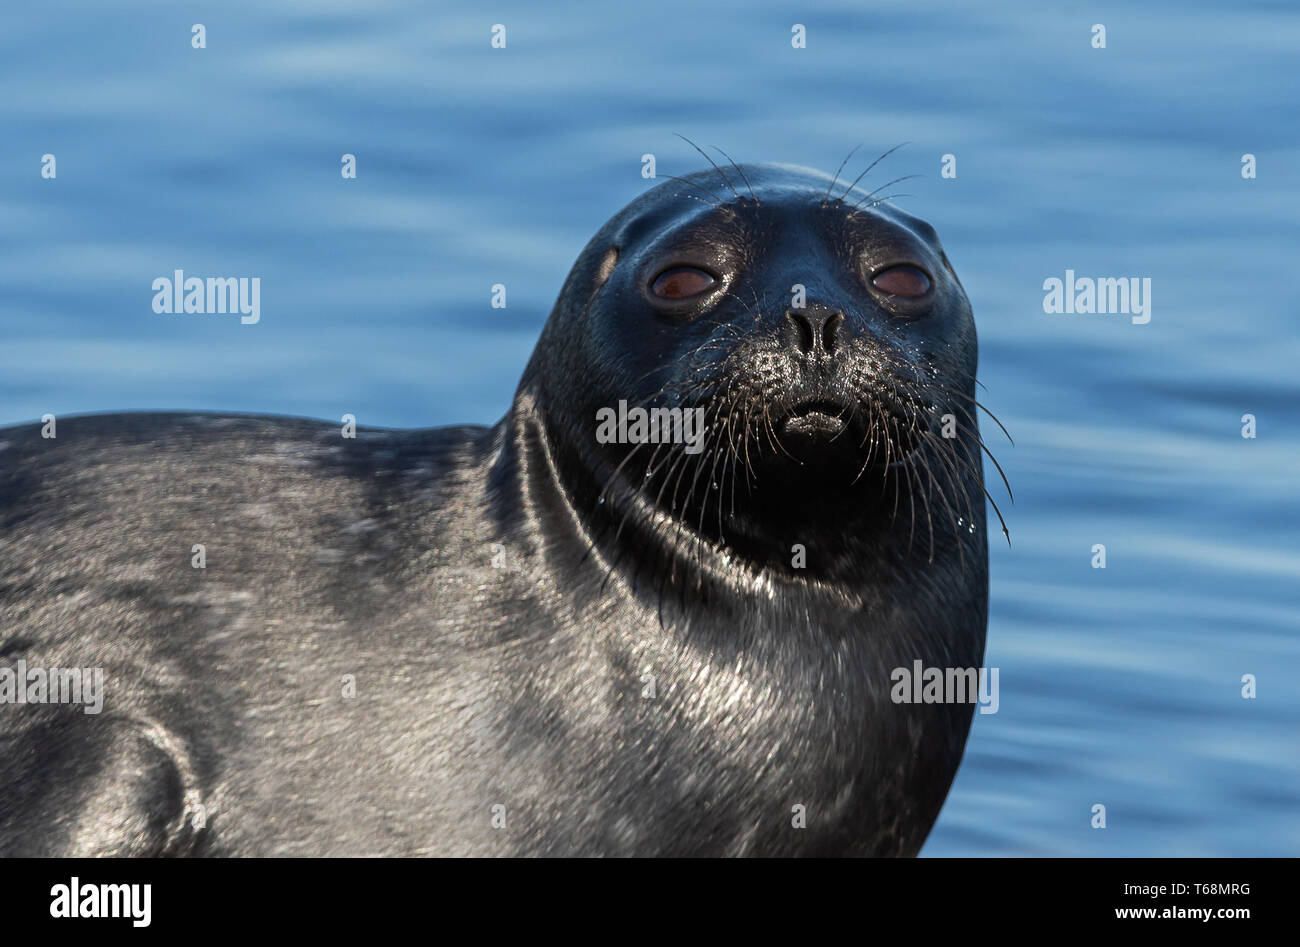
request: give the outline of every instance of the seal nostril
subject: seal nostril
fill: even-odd
[[[823,345],[827,354],[833,353],[834,351],[839,329],[844,321],[844,315],[840,312],[834,312],[822,327]]]
[[[816,337],[810,322],[805,316],[788,309],[786,315],[787,320],[795,327],[796,332],[795,345],[803,354],[810,354],[813,349]]]
[[[835,351],[839,330],[844,321],[844,315],[838,311],[829,312],[810,310],[801,311],[787,310],[785,315],[788,321],[797,331],[791,343],[803,354],[808,355],[819,353],[829,355]]]

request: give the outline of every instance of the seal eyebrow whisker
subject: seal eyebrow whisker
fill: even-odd
[[[838,181],[839,175],[847,163],[852,157],[862,146],[865,142],[861,142],[850,151],[842,161],[835,173],[823,199],[823,204],[829,201],[831,193],[835,185]]]
[[[707,160],[733,193],[738,200],[741,196],[729,179],[722,171],[720,167],[695,143],[685,136],[678,133],[673,133],[689,144]]]
[[[663,173],[662,177],[682,183],[694,188],[709,197],[715,206],[724,206],[724,202],[720,199],[714,193],[683,177]]]
[[[923,177],[923,175],[915,173],[901,176],[883,184],[851,206],[854,209],[862,209],[861,204],[865,201],[870,199],[886,188],[906,180]],[[906,196],[910,195],[895,194],[880,198],[876,203],[882,202],[893,197]]]
[[[916,195],[909,193],[896,193],[887,195],[880,198],[860,207],[855,205],[854,210],[859,211],[869,210],[874,207],[903,198],[915,198]]]
[[[703,204],[706,206],[726,206],[724,205],[720,205],[716,203],[710,205],[708,202],[704,201],[692,194],[680,193],[677,196]]]
[[[886,151],[877,158],[862,172],[858,176],[845,190],[840,196],[841,201],[847,196],[863,177],[885,158],[910,142],[904,141]]]
[[[741,177],[746,185],[750,195],[757,205],[762,204],[757,198],[749,181],[742,168],[732,159],[730,155],[714,144],[712,147],[724,156]]]

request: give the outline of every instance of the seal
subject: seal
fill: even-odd
[[[802,167],[734,164],[659,183],[598,231],[570,271],[507,414],[495,427],[347,431],[323,421],[162,413],[84,416],[0,430],[0,668],[26,667],[27,703],[0,703],[0,853],[262,855],[910,855],[920,850],[962,757],[973,708],[969,702],[898,702],[897,669],[979,667],[984,651],[988,586],[981,445],[975,413],[976,335],[969,302],[931,227],[856,186]],[[102,710],[32,698],[32,669],[103,669]]]

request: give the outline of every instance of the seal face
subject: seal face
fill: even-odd
[[[739,568],[759,566],[787,576],[830,575],[838,557],[826,554],[797,574],[789,568],[788,544],[800,535],[832,548],[866,534],[892,537],[901,528],[895,506],[908,505],[901,526],[932,555],[980,558],[984,538],[978,432],[973,410],[977,347],[970,305],[930,225],[859,193],[841,194],[828,176],[800,168],[749,165],[731,170],[738,192],[727,201],[717,195],[719,170],[667,183],[629,206],[596,235],[568,282],[522,384],[536,401],[574,470],[571,485],[580,504],[596,480],[615,508],[632,501],[688,532],[698,553],[722,544],[741,553]],[[675,451],[651,442],[599,444],[579,436],[597,413],[619,402],[701,415],[708,438],[699,453]],[[584,261],[600,258],[595,278],[584,278]]]
[[[127,415],[64,419],[53,442],[32,426],[0,431],[0,656],[52,667],[103,665],[107,726],[50,706],[0,714],[0,764],[0,853],[391,854],[915,854],[954,778],[971,720],[971,703],[898,703],[890,696],[896,668],[978,668],[988,608],[980,438],[973,408],[977,345],[969,303],[930,226],[821,173],[787,166],[736,165],[665,182],[630,204],[596,234],[571,270],[506,417],[494,427],[363,433],[351,441],[331,425],[286,419]],[[202,570],[189,559],[196,542],[208,550]],[[11,789],[40,776],[41,795]]]

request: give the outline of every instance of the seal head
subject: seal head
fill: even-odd
[[[746,165],[665,182],[628,206],[594,237],[573,268],[522,382],[521,393],[540,406],[560,452],[571,497],[584,511],[601,504],[669,525],[654,545],[682,547],[680,531],[697,557],[724,547],[740,555],[740,565],[811,578],[847,564],[827,555],[801,573],[791,571],[787,549],[793,535],[815,536],[826,549],[848,536],[881,535],[924,547],[927,556],[979,557],[984,539],[978,432],[973,410],[978,348],[970,305],[931,225],[814,170],[780,165]],[[602,444],[595,420],[622,404],[702,418],[703,434],[694,452],[635,437]]]

